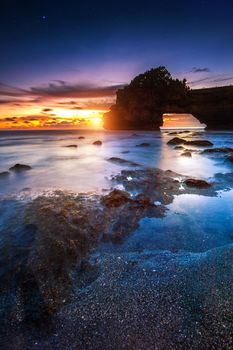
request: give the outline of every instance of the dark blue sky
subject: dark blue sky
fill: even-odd
[[[232,19],[233,9],[233,1],[182,0],[144,1],[89,1],[35,0],[31,1],[13,0],[2,0],[0,15],[0,34],[1,52],[0,79],[2,83],[25,88],[49,84],[53,80],[63,80],[71,84],[87,84],[93,83],[99,86],[119,84],[127,82],[135,75],[147,69],[160,65],[166,65],[173,75],[180,77],[186,76],[188,80],[194,82],[193,87],[222,85],[233,83],[233,69],[233,23]]]

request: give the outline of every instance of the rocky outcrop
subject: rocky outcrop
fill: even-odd
[[[129,85],[117,91],[116,103],[104,116],[104,128],[109,130],[140,129],[158,130],[163,124],[163,113],[186,113],[194,115],[201,123],[205,123],[208,128],[217,129],[233,129],[233,86],[229,86],[204,89],[192,90],[187,87],[185,79],[182,81],[173,79],[165,67],[158,67],[139,75],[131,81]]]
[[[31,166],[17,163],[18,164],[16,164],[8,169],[11,171],[18,172],[27,171],[32,169]]]

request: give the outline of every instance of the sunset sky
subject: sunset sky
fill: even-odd
[[[0,62],[0,128],[100,128],[102,123],[101,116],[114,103],[116,90],[128,83],[135,75],[156,66],[165,65],[174,77],[186,78],[191,88],[227,85],[233,84],[233,45],[231,45],[233,34],[232,18],[233,2],[229,1],[186,0],[140,1],[111,1],[42,0],[38,1],[14,0],[1,0],[0,25],[1,57]]]

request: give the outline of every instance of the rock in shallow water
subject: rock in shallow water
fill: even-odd
[[[5,172],[0,172],[0,178],[5,178],[9,176],[11,174],[7,171],[3,171]]]
[[[216,148],[206,149],[202,151],[203,154],[214,153],[229,153],[233,152],[233,149],[228,147],[218,147],[220,148]]]
[[[140,164],[130,161],[120,158],[116,157],[112,157],[108,159],[108,161],[121,165],[137,166]]]
[[[187,152],[184,152],[180,155],[183,156],[188,157],[192,157],[192,155],[190,151],[185,151]]]
[[[149,147],[150,145],[150,143],[145,142],[137,145],[135,146],[139,147]]]
[[[94,142],[93,141],[93,145],[98,145],[98,146],[102,145],[102,141],[98,140]]]
[[[167,142],[168,145],[181,145],[181,144],[197,146],[204,147],[213,146],[213,143],[207,140],[195,140],[187,141],[184,139],[178,138],[180,137],[175,137]]]
[[[186,141],[185,140],[178,137],[174,137],[176,138],[173,138],[166,143],[169,145],[177,145],[184,144]]]
[[[75,144],[71,144],[71,145],[64,146],[67,148],[77,148],[79,146]]]
[[[16,164],[8,169],[11,171],[18,172],[30,170],[33,168],[31,166],[17,163],[18,164]]]

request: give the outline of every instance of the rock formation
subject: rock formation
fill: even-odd
[[[225,129],[233,128],[233,86],[193,90],[189,89],[185,80],[173,79],[171,75],[165,67],[158,67],[139,75],[132,80],[129,85],[117,91],[117,95],[116,104],[112,106],[109,112],[105,113],[104,118],[104,128],[109,130],[140,129],[156,130],[163,125],[163,113],[182,113],[193,114],[201,123],[205,123],[209,128],[216,129],[218,128]]]

